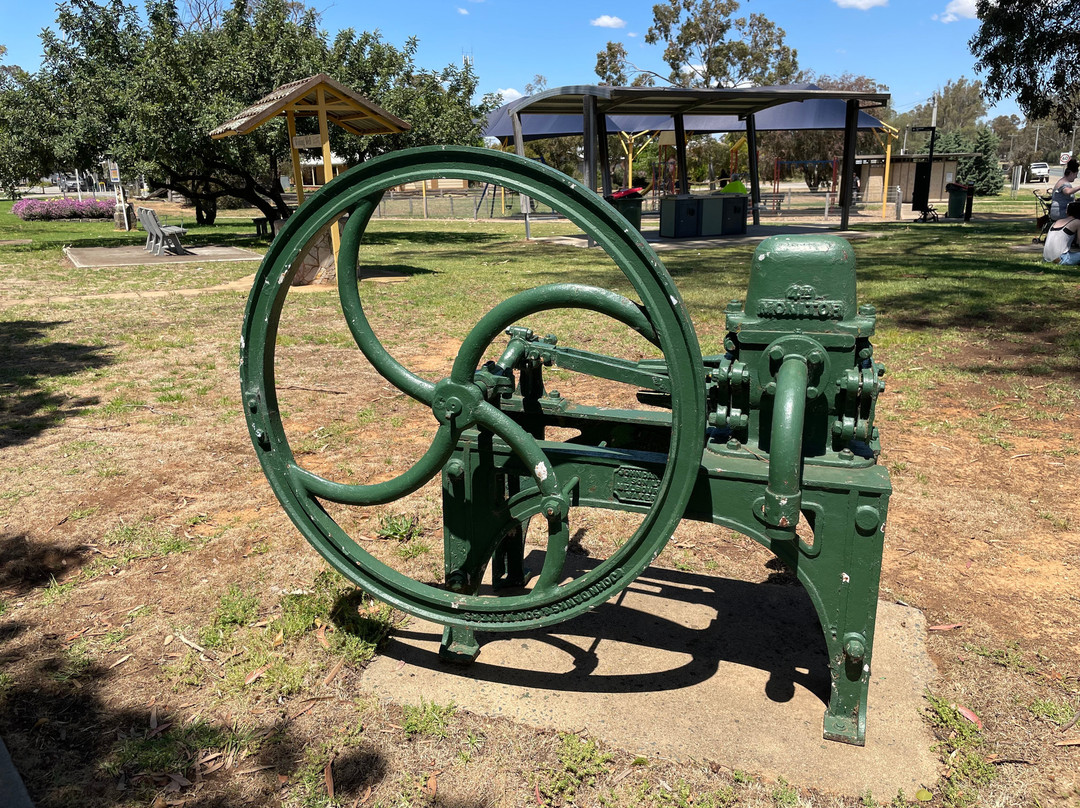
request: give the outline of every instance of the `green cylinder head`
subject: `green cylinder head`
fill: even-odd
[[[815,321],[823,324],[849,321],[857,317],[855,262],[854,254],[850,244],[842,238],[826,235],[805,236],[773,236],[766,239],[757,247],[753,258],[747,296],[744,307],[729,324],[732,330],[751,321]]]

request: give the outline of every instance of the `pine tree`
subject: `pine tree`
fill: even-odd
[[[974,147],[976,154],[965,174],[965,181],[975,186],[975,194],[981,196],[990,196],[1000,194],[1004,184],[1004,178],[1000,170],[998,153],[999,139],[987,125],[979,128]]]

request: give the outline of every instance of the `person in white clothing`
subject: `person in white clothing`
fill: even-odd
[[[1077,234],[1080,230],[1080,200],[1068,203],[1066,210],[1066,216],[1054,222],[1047,234],[1044,245],[1043,256],[1045,261],[1067,265],[1075,265],[1080,264],[1080,247],[1077,243]]]

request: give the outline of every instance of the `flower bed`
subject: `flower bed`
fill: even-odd
[[[12,212],[24,221],[36,221],[70,219],[112,219],[115,209],[115,202],[111,199],[99,199],[93,198],[81,200],[67,198],[35,199],[21,199],[13,205]]]

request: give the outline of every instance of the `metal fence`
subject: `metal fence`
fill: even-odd
[[[401,219],[513,219],[522,217],[521,198],[517,191],[490,184],[476,188],[447,191],[387,191],[375,212],[375,217]],[[829,221],[840,216],[838,191],[818,191],[788,189],[777,192],[762,192],[760,212],[763,219],[812,219]],[[882,210],[881,191],[877,190],[872,194],[858,194],[854,209],[859,215],[880,218]],[[890,186],[886,191],[885,219],[901,219],[900,186]],[[551,207],[530,198],[530,213],[543,216],[558,215]],[[660,195],[650,194],[643,199],[643,214],[658,213]]]

